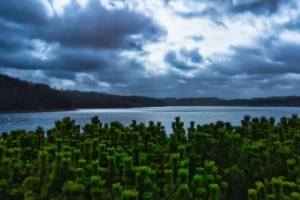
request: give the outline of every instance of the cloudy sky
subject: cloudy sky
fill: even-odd
[[[0,1],[0,73],[33,82],[41,82],[57,88],[104,92],[123,95],[140,95],[154,97],[218,97],[227,99],[291,95],[300,95],[300,2],[296,0],[21,0]]]

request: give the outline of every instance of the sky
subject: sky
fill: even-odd
[[[122,95],[139,95],[159,98],[172,97],[217,97],[226,99],[277,96],[300,95],[300,1],[295,0],[106,0],[0,0],[0,73],[37,83],[47,84],[54,88],[87,91],[94,91]]]

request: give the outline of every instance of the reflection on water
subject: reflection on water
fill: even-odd
[[[157,107],[143,108],[121,109],[79,109],[75,111],[48,112],[34,113],[20,113],[0,114],[0,133],[5,132],[9,132],[16,129],[35,130],[37,126],[41,126],[46,130],[54,127],[54,122],[68,116],[75,120],[77,124],[83,125],[90,122],[91,117],[98,116],[102,123],[109,123],[114,121],[118,121],[127,126],[135,119],[137,123],[144,122],[147,126],[149,121],[161,122],[168,134],[172,132],[171,124],[176,116],[180,116],[185,125],[184,127],[187,128],[191,121],[195,121],[195,124],[204,124],[213,122],[214,123],[219,120],[226,122],[230,122],[234,125],[240,125],[244,115],[249,115],[252,117],[259,117],[264,116],[268,118],[271,117],[275,117],[277,122],[284,116],[289,117],[293,114],[298,114],[300,117],[300,108],[296,107],[216,107],[204,106],[198,107]]]

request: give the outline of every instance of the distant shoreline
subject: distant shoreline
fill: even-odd
[[[4,111],[0,111],[0,114],[4,114],[19,113],[31,113],[46,112],[54,112],[69,111],[75,111],[78,109],[46,109],[44,110],[14,110]]]
[[[79,109],[123,109],[142,108],[146,108],[157,107],[155,106],[149,106],[145,107],[118,107],[94,108],[81,108],[63,109],[56,109],[34,110],[16,110],[4,111],[0,111],[0,114],[4,114],[21,113],[29,113],[48,112],[53,112],[72,111],[76,111]],[[236,105],[168,105],[164,106],[156,106],[159,107],[300,107],[300,106],[296,106],[280,105],[268,105],[262,106]]]

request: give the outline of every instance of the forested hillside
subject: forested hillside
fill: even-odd
[[[0,74],[0,111],[25,110],[35,110],[69,109],[71,108],[71,104],[69,99],[64,96],[57,90],[52,89],[47,85],[38,83],[38,84],[31,83],[26,81],[23,81],[17,78],[13,78],[6,75]]]
[[[159,99],[166,103],[167,106],[289,106],[287,107],[294,106],[300,106],[300,97],[298,96],[287,96],[285,97],[271,97],[263,98],[241,99],[229,99],[229,100],[217,98],[218,97],[211,97],[189,98],[169,98]]]
[[[121,108],[140,107],[161,106],[165,106],[165,103],[157,99],[148,97],[134,96],[122,96],[96,92],[87,92],[67,90],[62,90],[64,91],[61,91],[64,96],[71,100],[72,107],[77,108]]]
[[[134,96],[126,96],[114,95],[97,92],[86,92],[66,90],[58,90],[50,88],[48,85],[39,83],[33,83],[10,77],[9,76],[0,74],[0,111],[15,111],[38,110],[72,109],[73,108],[121,108],[140,107],[161,106],[165,106],[165,103],[155,98]]]

